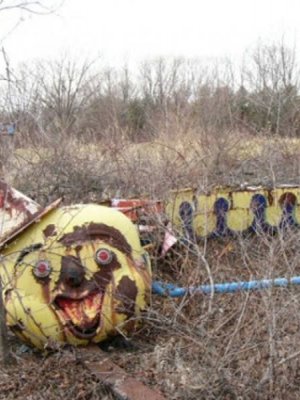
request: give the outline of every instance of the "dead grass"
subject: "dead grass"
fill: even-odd
[[[44,204],[62,195],[67,203],[95,201],[113,197],[130,197],[147,195],[156,198],[164,198],[171,189],[193,186],[203,190],[208,190],[217,185],[239,186],[244,183],[273,186],[282,183],[299,184],[299,141],[266,137],[257,139],[246,135],[228,132],[223,134],[192,134],[182,137],[173,137],[172,141],[163,137],[157,141],[138,144],[133,144],[123,141],[113,143],[87,143],[63,137],[48,140],[42,147],[32,146],[28,149],[17,149],[5,160],[4,175],[7,180],[20,190]]]
[[[133,340],[139,347],[138,351],[128,354],[114,352],[113,357],[116,362],[123,365],[130,372],[136,374],[147,383],[158,385],[170,399],[293,399],[299,396],[299,372],[300,353],[298,348],[300,319],[299,313],[300,294],[298,288],[286,288],[248,293],[207,295],[196,295],[175,299],[154,297],[152,306],[141,331]],[[279,238],[252,238],[246,240],[211,242],[199,247],[201,253],[205,255],[215,282],[234,281],[283,276],[299,275],[298,253],[300,235],[294,232],[289,235],[284,242]],[[208,275],[198,255],[189,253],[186,248],[177,248],[169,259],[157,266],[155,278],[173,282],[180,285],[208,283]]]
[[[114,400],[115,398],[85,367],[75,350],[69,349],[65,349],[53,354],[45,355],[34,354],[30,351],[25,353],[20,352],[21,347],[16,345],[12,339],[11,344],[15,349],[11,365],[0,369],[0,399],[11,400],[22,400],[26,399],[37,400],[47,399],[52,400],[56,399],[89,400]]]
[[[113,360],[147,384],[160,388],[169,399],[294,399],[300,396],[299,352],[300,330],[300,293],[298,288],[286,288],[247,293],[207,296],[194,295],[179,299],[153,297],[153,301],[142,328],[132,339],[135,348],[130,351],[114,349],[109,353]],[[99,201],[105,197],[139,196],[146,194],[152,198],[166,198],[170,189],[193,186],[205,191],[217,185],[239,185],[246,182],[253,185],[272,185],[284,183],[300,184],[298,143],[266,138],[254,141],[237,134],[231,134],[226,137],[206,136],[179,138],[172,142],[164,140],[139,145],[117,144],[90,145],[86,148],[79,142],[67,141],[42,152],[32,149],[26,154],[19,150],[5,165],[6,177],[15,187],[44,204],[62,195],[67,203],[83,201]],[[196,253],[184,246],[175,248],[164,261],[153,255],[154,278],[171,281],[180,285],[208,283],[210,278],[218,282],[300,275],[299,256],[300,232],[291,232],[284,237],[269,238],[261,237],[200,243]],[[74,359],[73,353],[67,350],[45,359],[38,357],[29,363],[24,355],[16,357],[16,366],[1,373],[0,398],[48,398],[101,399],[110,398]],[[81,383],[86,391],[85,397],[79,397]]]

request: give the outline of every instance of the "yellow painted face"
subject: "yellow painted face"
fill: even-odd
[[[116,333],[128,334],[135,328],[141,312],[148,305],[151,282],[151,275],[149,259],[141,246],[136,228],[129,219],[117,211],[97,205],[80,205],[55,210],[38,224],[30,228],[9,250],[10,255],[6,254],[5,258],[9,261],[6,270],[4,301],[7,312],[7,323],[16,333],[28,342],[40,348],[55,342],[82,345],[92,342],[99,342]],[[10,254],[17,254],[14,258]]]

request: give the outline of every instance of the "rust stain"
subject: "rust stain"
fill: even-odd
[[[103,267],[97,272],[94,274],[94,278],[99,288],[104,291],[105,290],[107,285],[112,281],[113,271],[118,270],[116,269],[121,269],[121,264],[117,261],[116,257],[113,257],[113,259],[110,264]]]
[[[4,206],[4,198],[5,198],[3,190],[0,190],[0,208],[3,208]]]
[[[38,282],[42,285],[42,290],[43,296],[47,305],[48,303],[49,305],[51,297],[50,294],[50,278],[47,278],[47,281],[42,281]]]
[[[56,226],[53,224],[49,224],[43,231],[43,233],[45,237],[46,238],[51,237],[57,235],[57,233]]]
[[[290,205],[295,206],[297,202],[297,198],[296,195],[290,192],[286,192],[281,195],[279,199],[279,204],[281,207],[282,208],[287,205]]]
[[[228,193],[229,204],[229,208],[232,209],[236,208],[235,207],[235,204],[233,204],[233,193],[234,192],[230,191]]]
[[[132,317],[135,313],[135,307],[138,290],[135,282],[128,277],[124,275],[116,288],[115,298],[120,300],[121,304],[117,307],[116,311],[119,313],[125,314],[128,318]]]
[[[272,206],[274,201],[274,196],[273,198],[272,190],[268,189],[267,192],[267,197],[269,205]]]
[[[162,214],[164,210],[164,204],[160,201],[155,201],[147,199],[111,199],[109,206],[116,209],[124,214],[128,217],[134,222],[138,222],[141,217],[149,216],[156,214]]]
[[[6,211],[12,216],[13,210],[17,210],[18,212],[22,213],[28,217],[30,217],[32,214],[29,208],[31,201],[30,199],[26,199],[23,195],[17,195],[18,192],[13,189],[6,183],[2,181],[0,181],[0,187],[2,200],[1,201],[2,207],[0,208],[5,208]]]
[[[82,245],[78,245],[75,247],[75,251],[78,258],[80,258],[80,253],[83,247]]]
[[[20,320],[18,321],[14,324],[15,325],[10,326],[10,329],[17,334],[19,333],[20,335],[25,329],[25,327],[22,321]]]
[[[120,232],[120,231],[110,226],[103,224],[90,223],[89,225],[81,227],[76,227],[73,232],[63,235],[58,241],[67,247],[69,247],[74,244],[78,244],[78,242],[89,242],[98,239],[102,240],[128,255],[131,254],[131,247],[125,238]]]
[[[22,214],[22,213],[18,214],[21,216],[20,221],[12,219],[12,221],[7,221],[9,222],[8,227],[4,227],[4,231],[0,232],[0,249],[6,244],[10,242],[14,238],[21,233],[35,222],[39,220],[47,214],[52,210],[58,207],[62,199],[58,199],[49,205],[47,207],[43,208],[33,201],[28,198],[28,204],[26,198],[27,197],[16,191],[15,192],[16,196],[20,196],[21,198],[26,200],[30,211],[30,212]],[[7,212],[7,200],[5,197],[3,209],[0,208],[0,212]],[[10,209],[9,216],[11,213],[14,208],[14,204],[12,204],[8,208]],[[0,190],[2,190],[1,187],[3,187],[3,182],[0,181]]]

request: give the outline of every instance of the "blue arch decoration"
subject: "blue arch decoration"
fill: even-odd
[[[254,214],[254,218],[252,222],[250,227],[243,233],[247,235],[247,234],[251,233],[257,234],[266,233],[272,235],[276,233],[278,229],[274,226],[270,225],[266,220],[266,210],[268,205],[267,200],[264,195],[260,194],[253,194],[250,204],[250,208]]]
[[[295,212],[297,204],[297,197],[291,192],[286,192],[280,197],[279,202],[282,212],[281,220],[278,226],[274,226],[268,223],[266,219],[266,212],[268,205],[266,197],[262,194],[258,193],[253,195],[250,202],[250,208],[254,216],[251,225],[243,231],[234,231],[227,226],[227,215],[230,209],[230,203],[226,198],[220,197],[216,200],[213,207],[213,211],[216,217],[216,223],[215,230],[206,236],[206,239],[226,237],[233,237],[238,235],[247,236],[250,234],[263,234],[274,235],[280,231],[281,232],[290,228],[300,228],[300,224],[296,221]],[[183,201],[179,207],[179,215],[182,222],[183,232],[184,238],[190,242],[194,243],[203,238],[197,235],[193,226],[193,221],[196,211],[191,203],[187,201]]]
[[[215,201],[214,206],[214,212],[216,216],[216,227],[215,231],[208,235],[209,238],[215,238],[229,236],[234,236],[235,232],[228,228],[227,223],[227,214],[230,208],[230,205],[228,200],[222,197],[220,197]]]

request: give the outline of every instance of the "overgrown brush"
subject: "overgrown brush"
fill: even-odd
[[[110,355],[115,361],[149,385],[158,386],[169,399],[296,399],[299,395],[299,383],[300,295],[298,287],[222,295],[192,295],[180,299],[160,298],[154,296],[142,328],[131,340],[137,347],[131,351],[113,350]],[[155,199],[166,199],[170,190],[190,186],[206,191],[217,185],[261,184],[271,186],[283,183],[299,184],[299,169],[298,142],[269,139],[254,140],[237,132],[225,132],[227,136],[208,135],[203,133],[197,136],[177,137],[176,141],[170,141],[163,135],[154,141],[141,144],[96,142],[87,143],[72,139],[46,142],[42,145],[16,149],[10,156],[4,168],[5,176],[15,187],[44,204],[64,195],[66,203],[100,201],[110,197],[146,196]],[[283,236],[269,238],[265,236],[202,242],[196,250],[184,245],[176,245],[164,260],[154,251],[152,257],[154,278],[175,282],[180,285],[194,285],[213,282],[234,281],[299,275],[299,232],[288,232]],[[163,229],[161,221],[157,220],[158,229]]]

